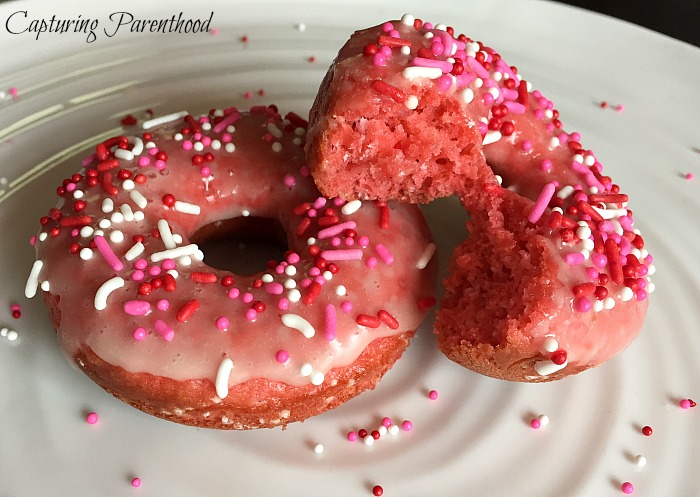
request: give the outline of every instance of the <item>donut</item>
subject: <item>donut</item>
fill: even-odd
[[[418,207],[396,203],[348,201],[321,196],[313,184],[303,153],[307,122],[292,112],[283,118],[273,105],[240,112],[233,107],[197,116],[182,112],[146,121],[130,135],[116,136],[96,145],[95,152],[83,161],[84,170],[65,179],[58,188],[59,204],[40,220],[41,228],[34,242],[37,257],[26,284],[26,296],[42,293],[60,344],[67,357],[104,390],[144,412],[179,423],[207,428],[238,429],[284,426],[334,408],[363,391],[372,388],[402,354],[435,300],[436,267],[434,242]],[[248,275],[208,266],[202,244],[228,238],[281,240],[288,248],[280,258]]]
[[[306,155],[318,188],[327,195],[366,200],[422,202],[456,194],[469,213],[468,236],[454,251],[434,329],[440,350],[450,359],[474,371],[505,380],[540,382],[560,379],[603,363],[627,347],[638,336],[647,311],[654,265],[628,206],[628,196],[604,173],[596,154],[582,146],[579,133],[565,131],[555,106],[493,49],[443,25],[434,25],[406,14],[400,21],[392,21],[352,34],[326,74],[310,114]]]

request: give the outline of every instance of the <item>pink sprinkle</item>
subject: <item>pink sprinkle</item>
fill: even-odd
[[[531,149],[532,151],[533,146],[532,142],[529,140],[524,140],[521,144],[521,149],[526,152],[529,152]]]
[[[155,331],[164,339],[167,341],[172,341],[175,335],[174,330],[167,325],[168,324],[161,320],[156,320],[154,324]]]
[[[540,428],[541,426],[541,422],[539,419],[535,418],[530,421],[530,426],[534,429],[536,430]]]
[[[8,89],[8,93],[13,97],[15,97],[18,95],[18,91],[16,87],[11,87]]]
[[[534,205],[532,210],[528,216],[528,221],[535,225],[538,222],[548,205],[555,192],[555,187],[553,183],[547,183],[543,188]]]
[[[161,264],[162,268],[166,270],[168,270],[175,269],[176,265],[174,260],[172,259],[165,259]]]
[[[148,150],[148,154],[152,156],[156,156],[159,151],[158,147],[153,147],[149,149]]]
[[[341,207],[342,206],[346,203],[343,199],[339,197],[335,197],[333,200],[333,204],[337,207]]]
[[[336,336],[336,309],[334,305],[328,303],[324,310],[324,336],[328,341],[332,341]]]
[[[588,297],[576,297],[573,302],[574,309],[579,312],[587,312],[591,310],[592,306],[591,302]]]
[[[281,349],[276,352],[275,359],[276,357],[277,362],[281,363],[285,363],[289,358],[289,354],[287,350]]]
[[[135,281],[141,281],[144,279],[145,275],[143,271],[141,270],[136,270],[132,273],[131,278]]]
[[[209,166],[202,166],[200,169],[200,173],[202,177],[206,178],[210,176],[211,174],[211,170]]]
[[[252,93],[250,91],[246,91],[244,94],[244,98],[247,99],[251,99],[252,97]]]
[[[370,269],[373,269],[377,267],[378,263],[377,259],[374,257],[368,257],[366,261],[366,267]]]
[[[36,243],[37,239],[38,238],[34,235],[32,236],[31,236],[29,240],[30,246],[34,247]]]
[[[694,174],[691,172],[687,173],[686,172],[685,179],[689,181],[690,181],[694,179]]]
[[[350,237],[346,238],[345,238],[344,242],[346,246],[350,247],[354,245],[355,241],[355,239]]]
[[[296,184],[296,180],[294,176],[290,174],[287,174],[283,179],[284,184],[288,187],[290,188],[294,186]]]
[[[625,482],[621,484],[621,491],[626,494],[630,494],[634,492],[634,488],[631,482]]]
[[[86,419],[87,423],[93,425],[91,424],[95,424],[98,422],[99,418],[98,414],[94,412],[91,412],[87,414]]]
[[[202,137],[202,134],[199,132],[195,132],[197,133],[194,133],[193,137],[195,141],[200,141]]]
[[[324,197],[318,197],[314,202],[313,206],[314,206],[315,209],[319,209],[323,208],[326,204],[327,203],[327,199]]]
[[[363,235],[364,236],[360,236],[358,240],[358,244],[363,248],[366,248],[369,244],[369,239],[367,236]]]
[[[386,57],[390,57],[392,54],[391,48],[387,46],[382,46],[379,51]]]
[[[351,312],[353,308],[353,304],[349,301],[346,300],[341,303],[341,310],[345,313],[349,313]]]
[[[353,442],[357,440],[358,436],[356,432],[352,431],[351,431],[347,433],[347,440],[351,442]]]
[[[117,257],[103,236],[97,234],[93,239],[98,250],[101,254],[107,263],[116,271],[121,271],[124,267],[121,261]]]
[[[138,341],[142,341],[146,338],[147,334],[145,329],[141,327],[139,327],[134,330],[133,334],[133,338]]]
[[[13,304],[10,306],[10,310],[13,312],[16,311],[20,311],[21,309],[20,305],[18,304]]]
[[[287,257],[286,261],[290,264],[295,264],[300,261],[300,256],[295,252],[291,252]]]
[[[598,253],[594,253],[591,255],[591,259],[595,267],[599,268],[600,269],[604,268],[607,264],[607,257],[603,254]]]
[[[321,252],[320,256],[328,261],[339,261],[356,260],[361,259],[363,255],[363,251],[359,249],[339,249],[337,250],[327,250]]]
[[[148,314],[151,310],[151,304],[146,301],[136,300],[132,300],[125,303],[123,307],[124,312],[129,315],[138,316],[142,316]]]
[[[232,140],[232,135],[229,133],[224,133],[221,138],[222,142],[227,143],[231,142]]]
[[[310,168],[307,166],[305,165],[301,167],[299,171],[302,177],[309,177],[310,175]]]
[[[384,32],[390,32],[395,29],[394,28],[393,24],[390,22],[385,22],[382,26],[383,33]]]
[[[381,425],[387,427],[391,426],[392,422],[391,418],[387,417],[383,417],[381,421]]]
[[[156,169],[161,170],[165,169],[166,165],[165,161],[161,160],[156,160],[155,165]]]
[[[578,265],[583,263],[585,259],[584,255],[581,253],[569,253],[563,256],[563,258],[566,263],[570,265]]]
[[[265,291],[270,294],[276,295],[280,295],[284,292],[284,288],[283,285],[277,282],[273,282],[265,285]]]
[[[442,91],[447,91],[451,88],[453,83],[452,78],[451,76],[447,74],[443,74],[437,81],[438,85],[438,88]]]
[[[245,314],[246,319],[250,321],[254,321],[257,317],[258,312],[254,309],[248,309]]]
[[[438,392],[435,390],[431,390],[428,395],[429,399],[432,400],[437,400],[438,396]]]
[[[373,57],[373,65],[378,67],[385,66],[386,64],[386,56],[380,52],[377,52]]]
[[[76,188],[76,184],[74,183],[68,183],[65,187],[66,191],[69,192],[73,192]]]
[[[321,270],[320,269],[316,267],[312,267],[309,271],[309,275],[313,277],[316,277],[320,275],[321,274]]]
[[[315,208],[314,210],[313,208],[308,211],[307,212],[307,216],[310,218],[314,218],[317,216],[317,212]]]
[[[682,399],[679,403],[680,407],[683,409],[688,409],[695,406],[693,406],[693,401],[690,399]]]
[[[187,151],[191,150],[193,147],[193,143],[189,140],[185,140],[187,141],[183,141],[182,146],[183,149]]]
[[[356,229],[356,222],[352,221],[348,221],[346,222],[337,224],[333,226],[320,230],[317,237],[319,239],[326,239],[332,237],[341,233],[347,229]]]
[[[413,429],[413,425],[411,421],[409,420],[404,420],[401,424],[401,428],[405,431],[407,432],[412,430]]]
[[[623,112],[624,110],[624,106],[622,104],[618,104],[615,108],[616,111],[619,112]],[[632,492],[628,492],[626,493],[630,493]]]
[[[240,295],[240,291],[236,288],[231,288],[228,292],[228,294],[227,294],[230,299],[236,299]]]
[[[225,316],[221,316],[217,318],[215,323],[217,328],[222,331],[226,331],[227,330],[230,323],[228,318],[224,317]]]
[[[253,294],[249,292],[245,292],[242,297],[242,301],[245,303],[249,303],[253,301]]]
[[[394,263],[394,257],[387,247],[382,244],[375,244],[375,250],[380,258],[385,264],[390,265]]]
[[[339,237],[333,237],[331,240],[331,244],[333,247],[337,247],[341,245],[342,243]]]
[[[552,162],[548,159],[546,159],[542,161],[541,165],[541,169],[546,172],[551,172],[552,168]]]
[[[289,301],[287,298],[283,297],[284,298],[280,298],[277,305],[280,310],[287,310],[289,307],[290,302]]]
[[[149,274],[153,276],[157,276],[161,274],[161,268],[158,266],[151,266],[149,269]]]
[[[210,31],[210,33],[212,36],[216,36],[218,33],[219,32],[217,28],[213,28]]]
[[[140,478],[136,477],[132,479],[131,482],[132,487],[136,488],[140,487],[142,482],[141,482]]]
[[[137,269],[142,270],[147,268],[148,264],[148,262],[144,259],[137,259],[134,263],[134,267]]]

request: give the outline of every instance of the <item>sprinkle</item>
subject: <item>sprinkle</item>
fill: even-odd
[[[163,338],[167,341],[172,341],[175,334],[174,330],[163,321],[161,320],[156,320],[154,324],[155,331]]]
[[[483,138],[482,145],[488,145],[496,142],[500,140],[502,136],[501,132],[499,131],[488,131],[484,136]]]
[[[149,302],[140,300],[132,300],[125,302],[123,308],[125,313],[130,315],[137,316],[141,316],[146,315],[151,312],[151,305]]]
[[[375,316],[371,316],[366,314],[358,314],[356,318],[356,323],[360,325],[360,326],[364,326],[370,328],[378,328],[382,322],[380,318]]]
[[[347,229],[352,229],[356,228],[356,221],[348,221],[328,228],[325,228],[319,231],[317,237],[319,239],[325,239],[330,238],[337,235],[341,233]]]
[[[159,125],[177,120],[183,118],[190,113],[186,111],[181,111],[174,113],[170,114],[149,120],[142,122],[141,127],[145,130],[152,128]]]
[[[98,250],[101,254],[107,263],[116,271],[121,271],[124,267],[122,262],[120,261],[112,250],[108,243],[102,235],[96,235],[93,239]]]
[[[424,269],[432,258],[436,250],[436,245],[433,243],[429,243],[423,251],[417,262],[415,267],[420,270]]]
[[[548,425],[550,421],[549,417],[543,414],[537,418],[541,425],[543,427]]]
[[[534,367],[537,373],[541,376],[548,376],[555,373],[560,370],[566,367],[567,363],[561,364],[556,364],[549,360],[545,360],[536,362]]]
[[[384,491],[383,489],[384,488],[379,485],[375,485],[372,489],[373,496],[380,497],[382,496]]]
[[[310,376],[310,381],[313,385],[318,386],[322,384],[325,378],[325,376],[323,372],[318,371],[314,371]]]
[[[128,261],[132,261],[141,254],[145,250],[145,246],[140,242],[136,242],[126,253],[124,257]]]
[[[187,322],[192,316],[198,310],[200,306],[200,302],[196,299],[192,299],[184,304],[177,313],[176,318],[178,322]]]
[[[395,330],[399,328],[399,324],[398,320],[387,311],[382,309],[377,313],[377,317],[391,329]]]
[[[216,392],[218,397],[222,399],[226,398],[228,396],[229,390],[228,384],[230,377],[231,372],[233,368],[233,362],[230,358],[226,357],[222,361],[219,366],[216,377],[215,384]]]
[[[94,299],[94,306],[96,310],[102,310],[106,309],[108,296],[114,291],[124,286],[126,282],[121,277],[115,276],[102,284],[96,292]]]
[[[134,477],[131,481],[131,483],[132,487],[137,488],[141,486],[141,479],[137,477]]]
[[[296,314],[283,314],[281,317],[283,324],[288,327],[295,329],[299,331],[307,338],[312,338],[315,334],[315,330],[311,324],[307,320],[300,316]]]
[[[33,264],[32,268],[29,275],[25,288],[25,296],[28,298],[32,298],[36,295],[39,283],[38,278],[40,272],[43,266],[43,261],[37,259]]]
[[[402,74],[404,78],[411,80],[418,78],[436,79],[442,76],[443,72],[442,69],[435,67],[424,67],[412,66],[403,69]]]
[[[413,429],[413,425],[411,421],[409,420],[403,420],[401,424],[401,428],[402,430],[407,432],[412,430]]]
[[[394,257],[387,247],[382,244],[375,244],[375,250],[380,258],[385,264],[390,265],[394,263]]]
[[[530,423],[531,428],[535,429],[536,430],[540,428],[541,427],[541,423],[539,419],[535,418],[531,420]]]
[[[337,319],[335,306],[331,304],[327,304],[324,309],[324,336],[328,341],[332,341],[336,336],[336,327],[337,325],[336,321]]]
[[[547,207],[554,194],[556,187],[554,183],[547,183],[543,188],[536,201],[528,217],[528,221],[533,224],[536,224],[539,220]]]
[[[349,215],[353,214],[358,210],[359,210],[362,204],[363,203],[359,200],[355,199],[348,202],[341,208],[341,212],[345,215]]]
[[[634,488],[631,482],[625,482],[621,484],[621,491],[626,494],[630,494],[634,492]]]
[[[428,394],[428,398],[431,400],[437,400],[438,396],[438,392],[435,390],[431,390]]]
[[[304,304],[309,305],[313,304],[320,293],[322,289],[321,284],[316,281],[314,281],[310,286],[307,293],[302,300]]]
[[[336,250],[326,250],[321,252],[320,256],[328,261],[338,261],[357,260],[362,259],[363,253],[362,249],[340,249]]]
[[[647,465],[647,460],[645,456],[641,455],[636,455],[634,459],[634,463],[639,467],[643,467]]]
[[[151,262],[159,262],[165,259],[177,259],[184,256],[188,256],[195,255],[200,248],[195,244],[191,244],[189,245],[183,246],[159,252],[156,252],[151,255]]]
[[[136,190],[132,190],[129,195],[130,195],[130,197],[134,202],[140,209],[143,209],[147,207],[147,200],[140,192]]]
[[[318,454],[322,454],[324,450],[324,446],[322,444],[318,443],[313,448],[314,453]]]
[[[405,102],[405,105],[408,109],[413,110],[417,108],[419,103],[417,96],[413,95],[409,95],[411,96],[408,96]]]
[[[653,430],[649,425],[642,427],[641,431],[644,436],[650,436],[653,434]]]
[[[94,412],[89,412],[86,417],[86,421],[87,423],[92,425],[97,423],[99,419],[99,418],[98,414]]]
[[[173,249],[177,247],[177,245],[173,238],[172,233],[170,227],[168,223],[165,219],[160,219],[157,224],[157,228],[161,238],[167,250],[168,249]]]
[[[696,406],[696,403],[691,399],[682,399],[679,403],[680,407],[683,409],[688,409]]]

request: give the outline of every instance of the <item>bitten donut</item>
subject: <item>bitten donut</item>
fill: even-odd
[[[355,198],[423,202],[455,193],[469,212],[468,237],[455,251],[435,327],[440,349],[451,359],[475,371],[500,379],[535,382],[555,380],[603,363],[627,347],[640,331],[647,309],[654,265],[627,205],[628,197],[604,172],[595,154],[581,145],[579,133],[566,133],[554,104],[535,89],[493,49],[454,32],[452,27],[431,24],[409,16],[355,33],[345,45],[327,73],[311,112],[307,156],[320,191],[350,200]]]
[[[249,113],[230,108],[195,117],[184,112],[144,122],[142,131],[129,136],[118,136],[97,145],[95,153],[84,161],[84,171],[65,179],[57,191],[60,203],[41,219],[41,231],[34,241],[37,256],[25,289],[29,298],[41,289],[60,343],[68,358],[106,391],[145,412],[180,423],[210,428],[241,429],[281,426],[324,412],[371,388],[403,353],[434,300],[435,267],[433,239],[417,206],[329,199],[319,195],[306,168],[303,149],[306,122],[294,113],[282,118],[274,106],[252,108]],[[247,276],[207,266],[198,244],[234,231],[245,237],[282,238],[289,247],[282,260],[268,262],[266,270]]]

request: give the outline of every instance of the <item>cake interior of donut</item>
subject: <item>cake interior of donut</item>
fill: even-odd
[[[252,216],[248,217],[236,217],[208,224],[198,229],[190,238],[192,242],[197,244],[204,253],[205,261],[209,266],[230,271],[236,274],[248,276],[266,269],[269,261],[278,261],[284,259],[284,254],[288,249],[288,241],[281,223],[276,219]]]

